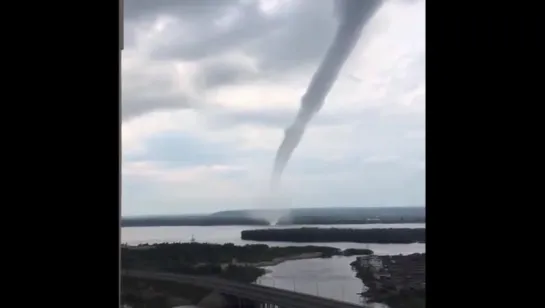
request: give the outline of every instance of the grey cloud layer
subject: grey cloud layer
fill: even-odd
[[[180,171],[182,167],[221,164],[248,167],[247,173],[238,172],[229,179],[229,184],[254,193],[268,182],[262,173],[267,172],[274,150],[254,145],[253,135],[246,141],[246,134],[263,134],[263,140],[273,140],[273,131],[279,134],[292,120],[299,102],[278,102],[278,106],[292,104],[292,108],[268,110],[239,110],[227,107],[223,101],[208,109],[208,103],[201,98],[219,87],[250,84],[274,85],[278,83],[301,87],[301,95],[333,37],[337,18],[333,12],[333,0],[295,0],[276,15],[261,14],[257,9],[257,1],[241,0],[126,0],[126,41],[125,58],[130,60],[123,75],[124,80],[122,114],[125,121],[154,111],[187,108],[199,108],[206,127],[188,128],[181,131],[150,133],[145,119],[124,125],[129,130],[137,126],[135,135],[142,131],[154,135],[142,137],[145,151],[124,152],[124,162],[147,162],[164,164],[163,172]],[[425,202],[424,171],[425,148],[424,103],[425,58],[421,40],[413,40],[422,30],[423,6],[411,12],[395,12],[389,16],[398,21],[406,16],[413,22],[407,31],[388,31],[386,36],[377,35],[374,27],[371,43],[381,45],[362,58],[375,67],[341,76],[340,91],[331,93],[339,104],[326,104],[323,113],[318,114],[309,128],[303,146],[294,157],[287,182],[305,190],[292,198],[295,205],[306,206],[341,206],[421,204]],[[221,201],[196,200],[200,194],[178,183],[166,184],[158,178],[124,175],[124,210],[163,213],[170,211],[179,212],[182,204],[194,204],[209,209],[245,207],[231,192],[231,185],[225,194],[224,187],[214,182],[215,175],[201,182],[204,198],[212,193],[221,197]],[[149,31],[156,20],[165,17],[171,21],[149,47],[140,30]],[[184,91],[177,90],[188,76],[177,70],[176,62],[191,62],[191,89]],[[257,67],[250,67],[237,58],[231,59],[232,51],[242,52],[254,60]],[[213,23],[229,15],[234,19],[224,28]],[[395,49],[392,53],[377,41],[384,41]],[[381,60],[376,54],[383,51],[388,54]],[[379,20],[373,27],[382,26]],[[359,58],[353,64],[360,66]],[[412,102],[413,106],[401,106]],[[256,206],[250,202],[245,206]]]
[[[159,1],[139,0],[126,1],[125,10],[126,51],[130,52],[135,46],[133,40],[138,29],[150,28],[159,17],[173,18],[176,22],[166,27],[163,40],[156,42],[147,57],[155,64],[167,65],[172,61],[196,61],[199,65],[198,70],[191,76],[198,91],[205,93],[212,89],[226,85],[241,84],[247,81],[265,78],[273,81],[291,72],[305,70],[309,78],[323,56],[334,34],[336,25],[333,10],[334,1],[298,1],[286,6],[276,15],[264,15],[257,10],[257,1],[227,0],[196,0],[192,1],[164,0]],[[198,107],[202,102],[198,101],[188,93],[172,93],[171,89],[174,83],[175,70],[155,73],[147,69],[140,73],[135,69],[124,77],[122,117],[125,120],[158,110]],[[419,74],[425,74],[420,68],[425,62],[424,56],[418,59],[398,59],[399,65],[406,65],[406,69],[395,72],[385,71],[382,76],[376,76],[374,87],[379,88],[388,84],[388,90],[401,92],[409,90],[417,86],[425,76],[413,76],[413,85],[398,72],[409,71]],[[250,70],[245,66],[215,59],[224,53],[233,50],[242,50],[257,61],[258,71]],[[213,21],[229,14],[233,15],[233,20],[228,28],[215,26]],[[260,116],[269,122],[270,115]],[[353,80],[359,82],[357,75]],[[238,15],[232,14],[238,10]]]
[[[323,55],[335,29],[335,23],[332,11],[333,1],[297,1],[284,8],[276,15],[267,15],[258,10],[257,1],[211,0],[187,1],[163,0],[159,1],[131,0],[126,3],[125,8],[126,50],[133,48],[137,29],[151,25],[158,17],[170,17],[177,21],[165,29],[168,39],[158,42],[149,55],[151,61],[200,61],[200,68],[194,77],[201,91],[205,91],[221,86],[239,83],[252,79],[266,78],[270,79],[318,62]],[[170,108],[188,108],[197,102],[184,102],[190,97],[163,97],[165,101],[150,95],[146,98],[137,98],[148,92],[159,92],[169,85],[168,75],[160,76],[151,84],[145,85],[145,92],[140,88],[124,92],[123,109],[123,120],[159,109]],[[243,51],[256,60],[258,68],[257,73],[239,65],[208,60],[235,49]],[[227,27],[215,25],[213,21],[230,14],[233,20]]]

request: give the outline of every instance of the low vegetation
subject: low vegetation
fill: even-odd
[[[122,267],[127,268],[134,268],[141,269],[150,267],[155,268],[177,268],[181,268],[185,266],[192,266],[198,264],[213,264],[217,265],[221,264],[230,263],[234,260],[238,263],[257,263],[267,261],[271,261],[277,258],[300,255],[301,254],[319,252],[326,256],[339,255],[340,251],[338,248],[315,246],[269,247],[268,245],[258,244],[239,246],[232,244],[186,243],[162,243],[150,245],[145,244],[134,247],[126,247],[122,248]]]

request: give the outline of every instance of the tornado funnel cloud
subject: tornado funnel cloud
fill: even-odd
[[[361,35],[362,30],[369,20],[375,13],[382,4],[382,0],[339,0],[336,7],[340,22],[333,41],[329,47],[325,56],[317,70],[312,77],[311,81],[305,93],[302,98],[299,110],[294,121],[285,131],[285,135],[276,155],[271,181],[271,188],[274,189],[278,186],[281,176],[293,152],[298,145],[303,136],[306,127],[313,117],[322,107],[326,98],[338,76],[341,69],[353,50]]]

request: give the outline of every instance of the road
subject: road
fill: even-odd
[[[218,291],[220,293],[250,300],[262,303],[274,304],[283,308],[360,308],[363,306],[335,300],[312,295],[265,286],[250,284],[246,284],[218,278],[186,275],[130,270],[132,271],[123,271],[122,275],[126,277],[138,278],[151,280],[168,281],[176,282],[182,284],[189,284],[203,287]]]

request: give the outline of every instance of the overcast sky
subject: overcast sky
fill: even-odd
[[[334,34],[336,19],[332,0],[126,0],[125,5],[125,45],[122,62],[123,93],[122,110],[122,215],[200,213],[229,209],[285,207],[398,206],[425,205],[425,0],[393,0],[386,3],[365,29],[359,44],[345,66],[319,115],[312,121],[284,174],[280,196],[271,196],[268,192],[269,177],[275,153],[283,137],[284,129],[293,120],[301,97]]]

